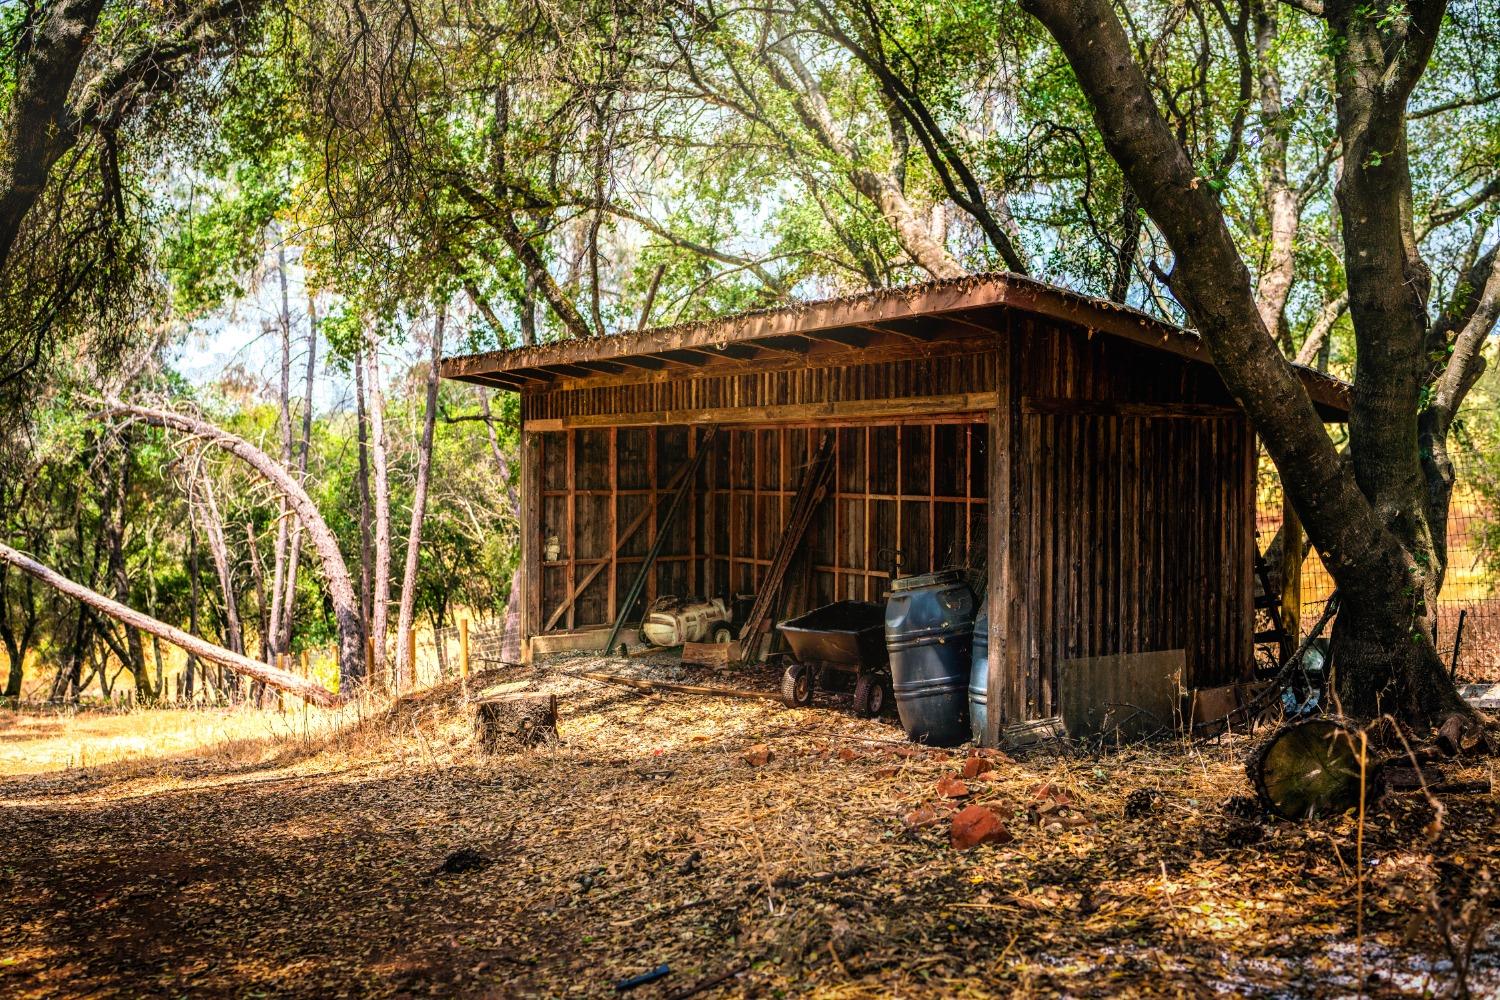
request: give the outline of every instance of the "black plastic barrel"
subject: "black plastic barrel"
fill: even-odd
[[[974,621],[972,644],[972,665],[968,688],[968,703],[971,732],[975,743],[983,742],[987,721],[989,657],[989,632],[987,610],[981,610]]]
[[[967,707],[975,601],[972,593],[956,570],[895,580],[886,606],[885,631],[893,688],[902,725],[910,739],[936,746],[951,746],[964,742],[969,736]]]

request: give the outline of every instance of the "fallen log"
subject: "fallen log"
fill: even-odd
[[[1381,766],[1371,757],[1364,734],[1348,724],[1329,718],[1314,718],[1293,723],[1276,730],[1247,760],[1247,775],[1264,805],[1281,818],[1300,820],[1336,815],[1374,801],[1380,789]]]
[[[0,543],[0,559],[84,604],[125,624],[163,639],[202,659],[221,664],[233,671],[322,707],[334,707],[347,700],[311,681],[209,642],[106,597],[65,577],[17,550]]]

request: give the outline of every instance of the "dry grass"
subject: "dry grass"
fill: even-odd
[[[280,711],[239,708],[130,708],[117,710],[32,708],[0,712],[0,774],[19,775],[91,767],[127,761],[154,761],[189,753],[212,756],[230,753],[236,746],[259,753],[327,735],[346,722],[357,709],[332,712],[315,708]]]
[[[562,698],[562,744],[488,759],[472,753],[466,712],[452,685],[304,739],[279,730],[254,739],[255,716],[194,724],[136,714],[155,756],[0,781],[0,841],[19,846],[3,865],[0,935],[27,944],[0,964],[0,992],[10,996],[176,994],[606,996],[618,979],[667,963],[672,974],[631,994],[655,1000],[731,972],[702,996],[1322,995],[1359,990],[1357,949],[1370,995],[1444,995],[1459,981],[1440,939],[1476,927],[1478,959],[1468,981],[1477,991],[1500,989],[1500,941],[1476,901],[1492,897],[1500,814],[1493,797],[1451,797],[1441,821],[1409,796],[1373,810],[1365,831],[1364,939],[1356,943],[1355,818],[1260,827],[1225,815],[1219,801],[1244,789],[1241,740],[1090,755],[1050,752],[996,763],[968,795],[1003,816],[1015,840],[958,853],[948,845],[948,822],[908,831],[902,817],[938,799],[936,783],[962,765],[962,755],[913,751],[890,722],[852,719],[845,695],[796,712],[767,703],[653,695],[567,676],[559,669],[598,665],[573,657],[537,671],[487,677],[490,688],[548,689]],[[121,737],[107,718],[70,720],[79,748]],[[438,866],[459,847],[491,859],[483,870],[445,876]],[[1125,794],[1146,786],[1163,792],[1146,818],[1123,817]],[[666,679],[681,673],[669,664],[634,661],[626,669]],[[772,750],[768,764],[750,767],[742,751],[759,742]],[[11,720],[0,733],[5,754],[28,725]],[[1036,815],[1039,803],[1065,797],[1069,807]],[[174,751],[196,731],[204,743]]]

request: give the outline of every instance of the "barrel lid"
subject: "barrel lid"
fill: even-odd
[[[960,570],[942,570],[932,573],[901,578],[892,582],[892,592],[906,591],[964,583],[964,577]]]

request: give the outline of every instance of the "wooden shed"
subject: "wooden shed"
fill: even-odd
[[[654,536],[659,504],[700,447],[710,448],[647,582],[646,601],[663,594],[727,596],[755,592],[782,532],[802,469],[827,434],[835,450],[833,479],[784,594],[786,616],[843,598],[881,600],[898,551],[902,574],[965,566],[986,582],[991,636],[991,739],[1000,726],[1058,712],[1058,665],[1074,658],[1185,649],[1189,686],[1211,686],[1248,678],[1252,670],[1256,441],[1196,335],[1131,309],[1014,275],[987,275],[930,283],[671,327],[445,359],[442,375],[519,393],[522,419],[522,638],[554,633],[581,634],[608,627]],[[1344,419],[1348,386],[1306,368],[1302,378],[1325,420]]]

